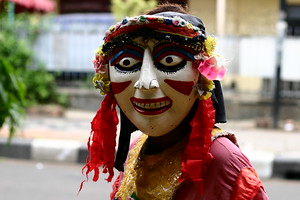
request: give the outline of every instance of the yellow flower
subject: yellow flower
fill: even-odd
[[[189,23],[185,26],[189,29],[192,29],[193,27],[194,26],[190,23]]]
[[[216,38],[209,36],[208,36],[204,43],[206,51],[208,55],[208,56],[212,56],[214,53],[214,52],[216,45]]]
[[[199,96],[199,99],[202,100],[206,100],[210,98],[212,94],[211,92],[204,92],[203,95]]]
[[[96,50],[96,54],[100,56],[101,55],[103,55],[102,46],[101,46]]]
[[[206,100],[211,97],[212,93],[211,92],[215,87],[214,82],[201,75],[199,83],[197,87],[197,89],[199,93],[200,96],[199,97],[200,100]]]
[[[93,78],[93,82],[95,87],[96,88],[100,90],[100,94],[103,95],[107,94],[110,90],[110,82],[108,78],[107,74],[96,73]]]
[[[214,89],[215,87],[214,83],[213,81],[206,78],[205,76],[201,75],[200,80],[201,85],[205,86],[206,89],[210,91]]]
[[[116,26],[114,25],[113,25],[108,29],[112,32],[115,30]]]
[[[207,85],[208,90],[211,91],[215,88],[214,82],[210,80],[208,80]]]
[[[164,23],[164,19],[160,18],[159,19],[158,17],[157,22],[162,23]]]

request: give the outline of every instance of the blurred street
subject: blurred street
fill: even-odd
[[[81,192],[77,195],[80,184],[85,178],[81,173],[82,164],[44,163],[26,160],[18,160],[2,158],[0,160],[0,187],[1,199],[10,200],[15,200],[19,199],[28,200],[83,200],[109,199],[109,194],[111,190],[111,185],[104,180],[105,176],[102,176],[97,183],[90,180],[85,184]]]
[[[85,178],[81,174],[81,169],[83,165],[79,164],[68,164],[45,162],[41,162],[25,160],[18,160],[2,158],[0,161],[0,174],[1,178],[0,183],[0,187],[1,199],[10,200],[22,199],[25,200],[80,200],[95,200],[99,199],[104,200],[109,199],[109,194],[111,190],[111,184],[105,181],[106,176],[102,176],[96,184],[91,179],[85,184],[78,196],[77,193],[80,183]],[[299,199],[300,194],[300,181],[295,180],[273,179],[262,180],[266,190],[271,200]]]

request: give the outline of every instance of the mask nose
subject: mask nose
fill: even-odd
[[[158,88],[159,86],[154,70],[154,62],[149,49],[150,48],[146,48],[144,53],[140,76],[138,80],[134,85],[134,88],[139,89],[149,89]]]

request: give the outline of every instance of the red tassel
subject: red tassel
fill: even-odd
[[[182,174],[179,180],[181,182],[185,180],[189,180],[194,182],[198,182],[200,185],[200,193],[203,194],[203,178],[207,167],[212,159],[212,155],[209,152],[210,146],[212,142],[211,139],[211,133],[213,129],[215,122],[215,111],[211,99],[199,101],[196,113],[190,124],[192,128],[191,133],[182,158],[181,164],[181,168]]]
[[[103,167],[103,173],[110,173],[106,180],[109,182],[111,181],[114,175],[113,167],[114,167],[115,154],[116,138],[118,119],[116,109],[116,102],[112,93],[110,91],[106,96],[102,102],[101,107],[97,112],[96,115],[91,123],[91,134],[87,143],[89,154],[86,164],[81,171],[86,175],[87,179],[81,183],[79,191],[82,189],[83,183],[88,180],[88,174],[92,171],[94,171],[93,181],[97,181],[99,177],[99,167]]]

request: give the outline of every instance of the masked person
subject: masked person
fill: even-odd
[[[216,44],[215,39],[206,35],[205,28],[201,20],[194,16],[188,14],[180,6],[166,3],[144,15],[126,18],[109,29],[106,33],[102,46],[98,49],[94,63],[96,73],[93,80],[95,85],[105,97],[100,108],[92,122],[92,131],[88,144],[89,156],[84,170],[86,175],[94,170],[93,180],[97,182],[99,175],[99,167],[103,168],[104,173],[109,173],[107,180],[111,181],[114,174],[113,168],[119,169],[120,173],[114,184],[110,199],[121,200],[135,199],[146,200],[159,200],[178,199],[182,200],[251,199],[268,199],[262,184],[250,162],[241,152],[236,143],[234,135],[217,128],[215,124],[225,122],[225,111],[221,86],[219,81],[225,76],[226,69],[222,64],[219,57],[214,51]],[[117,154],[115,155],[117,125],[119,120],[116,111],[116,106],[120,107],[120,115],[121,127]],[[129,146],[131,133],[137,130],[143,134]]]

